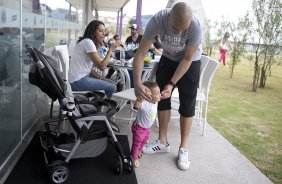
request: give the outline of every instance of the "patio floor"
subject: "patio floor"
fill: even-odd
[[[201,133],[202,127],[197,125],[197,121],[193,124],[190,138],[189,153],[189,158],[191,162],[190,169],[186,171],[182,171],[177,168],[176,162],[178,147],[180,142],[179,123],[179,119],[173,119],[170,124],[168,135],[171,147],[171,153],[162,153],[150,155],[144,155],[141,159],[141,167],[135,170],[139,184],[176,184],[181,183],[185,184],[189,183],[196,184],[216,184],[268,184],[272,182],[264,175],[243,155],[221,135],[208,124],[206,128],[206,135],[202,137]],[[123,121],[116,120],[121,130],[120,134],[128,134],[130,144],[132,135],[129,124]],[[150,141],[155,140],[158,136],[158,129],[154,124],[151,131],[151,136]],[[122,116],[129,113],[128,106],[118,113]]]

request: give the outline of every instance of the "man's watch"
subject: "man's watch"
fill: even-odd
[[[155,48],[151,48],[148,50],[152,52],[157,48],[154,47]]]
[[[176,87],[176,84],[174,82],[170,81],[169,80],[168,84],[174,87]]]

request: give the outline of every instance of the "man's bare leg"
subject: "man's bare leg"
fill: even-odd
[[[167,131],[168,133],[168,125],[170,121],[171,115],[171,110],[166,110],[164,111],[158,111],[159,128],[159,139],[162,144],[167,144],[168,142]]]
[[[187,117],[189,118],[181,116],[180,117],[180,125],[181,139],[180,148],[183,148],[188,149],[189,138],[192,125],[193,119],[193,117]]]

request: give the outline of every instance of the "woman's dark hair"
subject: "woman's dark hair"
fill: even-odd
[[[101,25],[105,26],[106,25],[102,22],[98,20],[94,20],[92,21],[88,24],[86,28],[83,36],[79,38],[78,42],[76,43],[78,43],[82,40],[86,38],[88,38],[92,40],[97,47],[100,43],[98,43],[95,37],[95,32],[98,28]]]

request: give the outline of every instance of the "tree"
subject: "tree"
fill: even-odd
[[[248,18],[248,15],[246,15],[243,19],[239,19],[239,20],[238,24],[232,23],[230,23],[230,28],[233,42],[232,43],[232,47],[231,47],[229,52],[231,56],[230,75],[230,79],[231,77],[232,79],[235,66],[240,62],[240,59],[246,51],[245,46],[247,39],[248,31],[251,25],[251,23]]]
[[[250,28],[249,32],[252,43],[255,43],[253,48],[255,56],[254,57],[254,69],[252,90],[255,92],[258,86],[261,88],[264,88],[266,83],[267,77],[270,73],[272,68],[277,62],[275,55],[281,53],[282,39],[282,3],[278,0],[254,0],[252,5],[254,16],[253,26]]]
[[[211,22],[210,20],[206,20],[204,24],[204,40],[203,49],[204,53],[206,53],[209,57],[212,54],[213,48],[215,44],[214,43],[214,42],[211,37],[211,31],[212,25],[211,27]]]

